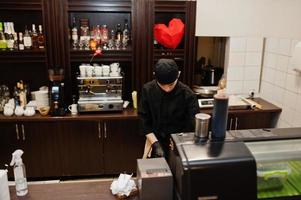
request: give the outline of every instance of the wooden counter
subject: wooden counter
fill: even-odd
[[[30,121],[81,121],[97,121],[105,119],[113,120],[124,119],[138,119],[137,109],[129,108],[119,112],[118,111],[114,112],[105,112],[85,113],[79,114],[75,116],[68,114],[65,116],[49,116],[51,115],[43,116],[38,113],[38,112],[33,116],[18,116],[14,115],[9,117],[2,114],[0,116],[0,120],[1,122],[5,122]]]
[[[16,196],[15,187],[10,185],[10,192],[11,200],[116,200],[117,198],[111,193],[110,188],[112,181],[94,181],[92,182],[87,182],[61,183],[47,184],[29,185],[29,192],[26,196],[22,197]],[[137,197],[126,198],[129,200],[136,200],[139,198]]]

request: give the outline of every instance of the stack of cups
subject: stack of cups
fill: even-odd
[[[49,102],[48,91],[44,91],[41,90],[37,91],[32,92],[32,94],[34,97],[36,101],[37,107],[38,109],[42,107],[47,107],[49,106]]]
[[[206,141],[208,140],[209,130],[209,123],[211,116],[207,114],[203,113],[199,113],[195,115],[195,137],[197,142],[199,141],[201,142]]]

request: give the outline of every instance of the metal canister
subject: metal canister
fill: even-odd
[[[209,131],[209,123],[211,116],[207,114],[203,113],[199,113],[195,115],[195,137],[199,139],[204,141],[208,139]]]

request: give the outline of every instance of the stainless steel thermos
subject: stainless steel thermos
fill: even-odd
[[[199,113],[195,115],[195,136],[198,140],[202,141],[206,141],[208,139],[209,131],[209,123],[211,116],[207,114],[203,113]]]

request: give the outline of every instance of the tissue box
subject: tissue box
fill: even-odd
[[[7,172],[6,170],[0,170],[0,200],[10,200],[9,187],[8,185]]]
[[[142,200],[173,200],[173,181],[172,174],[168,165],[164,158],[153,158],[151,159],[137,159],[137,183],[139,190],[139,199]]]

